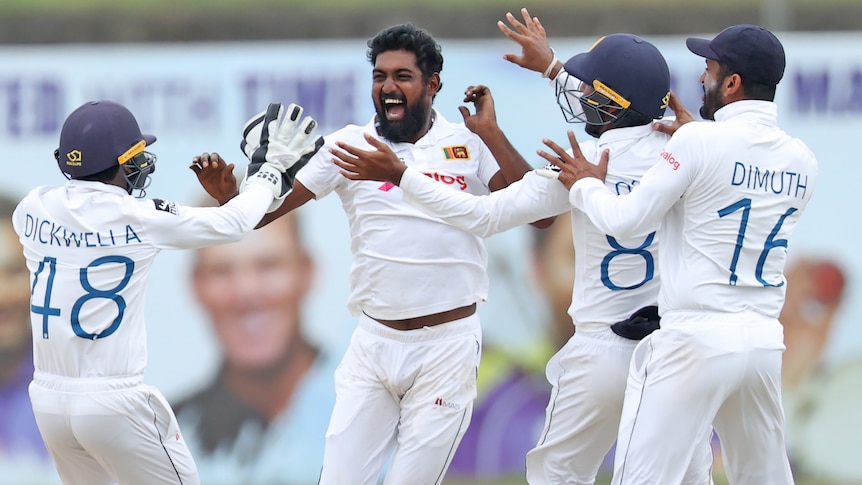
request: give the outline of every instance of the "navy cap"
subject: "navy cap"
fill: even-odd
[[[56,154],[59,168],[70,177],[75,178],[96,174],[118,164],[123,164],[157,140],[155,136],[142,134],[135,118],[129,110],[118,103],[103,100],[87,102],[75,110],[67,117],[61,130],[59,147]]]
[[[745,79],[770,86],[776,86],[783,77],[786,63],[784,50],[782,45],[773,33],[766,29],[756,25],[748,24],[742,24],[729,27],[722,31],[711,40],[696,38],[687,38],[686,43],[689,50],[699,56],[721,62]]]
[[[667,96],[670,90],[670,76],[667,64],[663,56],[654,45],[635,35],[626,33],[617,33],[600,38],[587,52],[575,55],[564,64],[564,70],[589,85],[597,80],[604,84],[631,103],[630,108],[654,119],[662,118],[667,104]]]

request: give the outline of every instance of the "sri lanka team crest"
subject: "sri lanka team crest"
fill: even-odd
[[[466,160],[470,160],[470,155],[467,146],[452,146],[448,147],[444,147],[442,148],[444,155],[447,160],[459,159]]]

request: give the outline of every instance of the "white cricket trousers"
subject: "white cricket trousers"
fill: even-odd
[[[336,400],[327,432],[320,485],[375,485],[387,459],[391,458],[384,485],[435,485],[441,483],[457,447],[469,424],[476,392],[476,379],[481,350],[481,329],[478,314],[463,319],[417,330],[401,331],[389,328],[364,315],[360,319],[345,355],[335,372]]]
[[[631,357],[638,341],[623,338],[613,333],[608,324],[592,324],[577,324],[575,333],[557,354],[550,359],[546,368],[546,375],[552,387],[549,403],[546,409],[545,425],[536,447],[529,451],[526,458],[527,482],[531,485],[593,485],[602,461],[616,440],[622,411]],[[712,483],[710,475],[713,459],[710,441],[711,432],[704,436],[690,466],[690,472],[683,483],[690,485],[708,485]]]
[[[641,342],[633,354],[616,452],[613,485],[675,485],[681,482],[686,462],[693,454],[692,444],[713,425],[720,439],[724,466],[729,483],[736,485],[792,485],[793,481],[785,447],[784,418],[781,400],[781,364],[784,347],[782,325],[777,321],[752,312],[731,314],[716,312],[678,312],[663,314],[660,328]]]
[[[158,389],[142,383],[142,376],[110,378],[70,378],[50,375],[37,371],[29,389],[37,424],[43,439],[54,461],[60,477],[65,485],[100,485],[104,484],[141,485],[165,484],[196,485],[200,483],[193,458],[180,432],[174,413]]]

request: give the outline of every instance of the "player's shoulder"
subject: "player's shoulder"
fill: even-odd
[[[813,158],[815,157],[813,152],[807,144],[800,138],[792,135],[788,133],[782,129],[781,131],[787,138],[795,147],[802,156]]]
[[[16,210],[27,207],[40,201],[49,193],[59,189],[58,187],[52,186],[45,185],[41,186],[38,186],[32,189],[20,199],[16,205]]]
[[[349,124],[324,136],[325,143],[330,144],[339,141],[351,144],[356,144],[360,141],[364,141],[364,134],[367,132],[373,132],[373,127],[366,125]]]
[[[708,121],[691,121],[679,127],[674,133],[669,142],[676,144],[685,143],[685,144],[696,143],[705,140],[723,140],[723,138],[716,136],[721,132],[723,127],[718,126],[718,122]]]
[[[32,188],[22,199],[22,201],[28,199],[41,197],[43,195],[50,192],[60,189],[60,187],[46,185],[43,185]]]
[[[816,174],[819,170],[819,164],[814,153],[805,142],[798,138],[788,135],[792,149],[788,151],[796,156],[798,170]]]
[[[578,140],[578,146],[583,157],[595,164],[598,164],[600,154],[599,143],[597,139],[591,137],[584,140]],[[571,146],[565,149],[568,153],[572,153]],[[565,144],[560,143],[561,146],[565,146],[569,143],[566,140]]]
[[[677,134],[692,135],[707,133],[724,128],[721,122],[719,122],[708,120],[695,120],[683,124],[674,134],[675,137]]]
[[[436,123],[437,133],[438,138],[442,143],[446,143],[449,140],[458,140],[462,143],[483,143],[478,135],[472,131],[462,122],[452,122],[444,120],[441,122],[439,119]]]

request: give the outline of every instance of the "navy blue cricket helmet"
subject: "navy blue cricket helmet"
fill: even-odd
[[[602,37],[586,52],[575,55],[564,64],[565,71],[595,89],[595,93],[579,98],[584,112],[582,121],[590,125],[603,125],[613,123],[624,116],[627,110],[631,110],[653,119],[662,118],[668,104],[670,88],[670,73],[664,57],[654,45],[635,35],[626,33],[618,33]],[[609,113],[605,108],[622,108],[617,114]]]
[[[130,167],[124,174],[129,184],[129,194],[134,190],[141,191],[139,196],[144,196],[144,190],[149,183],[149,176],[155,169],[156,156],[145,149],[156,141],[156,137],[148,134],[142,134],[136,119],[126,107],[111,101],[103,100],[84,103],[68,116],[61,129],[59,146],[54,155],[60,169],[67,178],[80,178],[90,176],[116,166]]]

